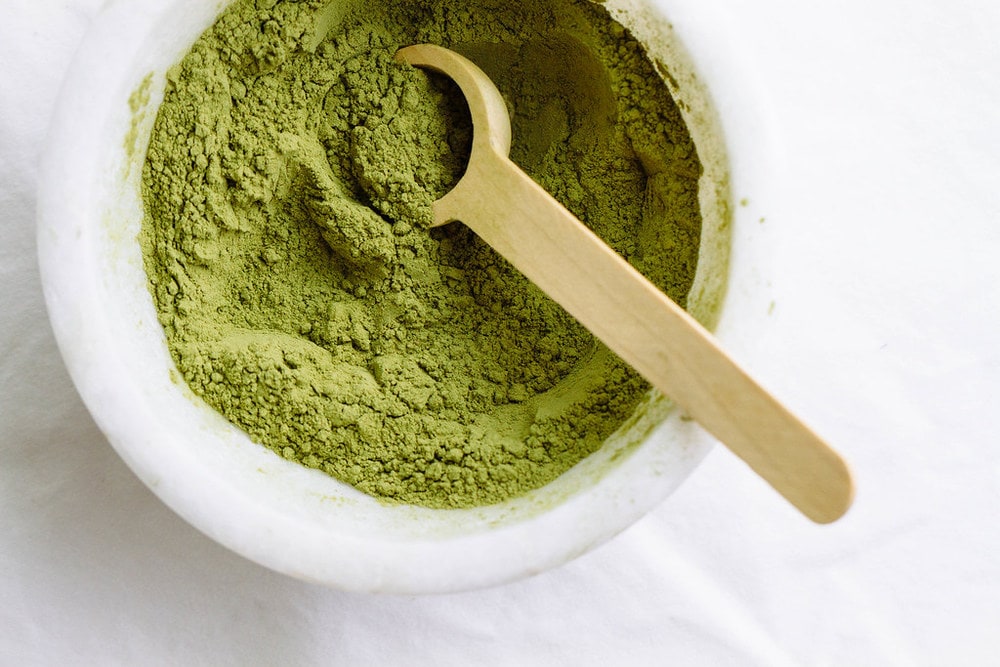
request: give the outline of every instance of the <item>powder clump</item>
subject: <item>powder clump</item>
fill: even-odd
[[[682,305],[694,278],[701,224],[697,193],[700,163],[677,107],[640,45],[599,6],[582,0],[551,0],[529,3],[325,0],[254,2],[239,0],[229,7],[170,73],[144,165],[142,249],[151,292],[177,369],[194,392],[257,441],[292,461],[323,471],[383,500],[437,507],[466,507],[499,502],[545,484],[597,449],[635,410],[649,386],[460,223],[430,230],[431,204],[461,178],[473,132],[462,97],[451,82],[394,61],[395,50],[408,44],[434,42],[460,51],[489,73],[509,103],[513,130],[512,159]]]

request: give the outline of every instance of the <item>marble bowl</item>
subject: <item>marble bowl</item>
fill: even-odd
[[[208,536],[249,559],[290,575],[344,589],[409,593],[459,591],[515,580],[564,563],[616,535],[664,500],[689,476],[712,446],[710,438],[659,399],[651,413],[607,441],[603,448],[549,485],[500,505],[466,510],[434,510],[410,506],[386,506],[325,475],[287,461],[251,441],[178,382],[147,288],[137,238],[141,222],[139,186],[142,160],[168,68],[182,56],[225,4],[200,0],[149,0],[110,3],[93,25],[68,73],[51,129],[39,194],[38,242],[43,285],[52,325],[71,376],[93,417],[125,462],[162,501]],[[748,92],[748,74],[732,54],[733,32],[699,0],[625,1],[607,3],[671,71],[706,168],[701,197],[707,214],[701,265],[691,299],[695,315],[712,325],[730,348],[766,328],[765,308],[760,305],[769,245],[755,218],[731,201],[730,192],[767,201],[767,127]],[[735,289],[720,308],[726,278]]]

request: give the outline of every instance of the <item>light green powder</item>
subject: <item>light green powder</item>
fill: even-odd
[[[397,48],[428,41],[456,49],[480,65],[494,80],[512,108],[512,159],[677,301],[684,302],[695,272],[701,223],[696,192],[701,165],[675,104],[640,45],[599,6],[582,0],[400,2],[387,0],[286,2],[262,0],[233,4],[169,74],[165,99],[158,113],[143,172],[145,216],[141,240],[152,294],[177,368],[193,390],[257,442],[385,500],[437,507],[465,507],[499,502],[545,484],[591,453],[632,413],[648,387],[640,378],[460,223],[430,230],[431,202],[448,191],[461,175],[472,134],[464,102],[451,83],[393,61]]]

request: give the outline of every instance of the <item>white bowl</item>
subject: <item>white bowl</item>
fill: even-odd
[[[710,438],[659,401],[658,418],[638,419],[628,434],[612,437],[602,449],[547,486],[500,505],[467,510],[436,510],[407,506],[386,506],[325,475],[286,461],[254,442],[195,397],[176,377],[145,281],[137,235],[141,222],[139,183],[142,160],[168,68],[182,56],[225,4],[193,0],[151,0],[112,3],[92,26],[66,79],[50,134],[39,196],[39,251],[44,289],[53,327],[72,378],[96,421],[123,459],[164,502],[205,534],[255,562],[300,578],[356,591],[443,592],[481,587],[528,576],[567,561],[615,535],[662,501],[690,474],[711,447]],[[727,50],[732,41],[721,18],[709,13],[700,0],[673,0],[655,5],[612,1],[608,6],[635,5],[623,18],[644,42],[658,32],[656,56],[671,64],[702,159],[708,161],[702,205],[717,214],[706,225],[702,260],[692,298],[695,314],[707,320],[717,308],[726,269],[730,207],[733,244],[729,280],[741,288],[723,307],[716,332],[727,346],[767,326],[754,294],[760,291],[768,246],[743,208],[729,205],[729,189],[765,201],[768,141],[744,83],[746,75]],[[711,90],[719,116],[706,103],[705,86]],[[726,181],[728,151],[732,176]]]

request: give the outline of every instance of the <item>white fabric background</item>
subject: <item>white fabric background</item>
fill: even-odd
[[[688,664],[933,665],[994,663],[1000,644],[1000,456],[995,429],[1000,382],[1000,5],[988,0],[942,2],[890,0],[716,0],[742,30],[741,51],[759,74],[759,92],[771,105],[788,168],[783,219],[767,220],[783,240],[775,272],[775,321],[801,342],[780,351],[766,382],[844,452],[855,468],[859,490],[855,508],[838,524],[818,528],[801,518],[721,448],[659,509],[610,543],[558,570],[504,588],[440,597],[366,596],[319,588],[267,571],[219,547],[175,516],[136,480],[97,430],[69,381],[47,323],[35,257],[34,222],[37,164],[63,72],[103,0],[0,0],[0,664],[249,665],[473,664],[520,665]]]

